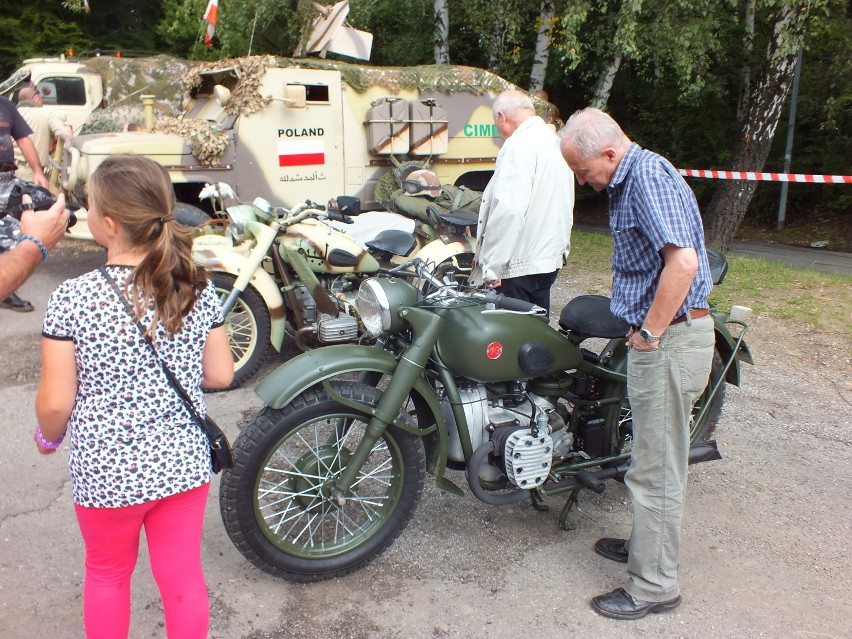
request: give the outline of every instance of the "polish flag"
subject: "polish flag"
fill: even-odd
[[[218,0],[210,0],[204,15],[204,20],[206,20],[208,24],[205,36],[205,44],[208,48],[212,47],[212,39],[215,32],[215,28],[218,14]]]
[[[314,139],[310,140],[292,140],[280,141],[278,145],[279,167],[295,166],[318,165],[325,164],[324,145],[324,141],[320,139]]]

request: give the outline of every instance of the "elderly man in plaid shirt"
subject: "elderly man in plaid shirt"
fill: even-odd
[[[633,525],[630,539],[601,538],[595,545],[595,552],[609,559],[627,564],[628,579],[623,587],[591,599],[594,611],[615,619],[635,619],[673,609],[682,602],[677,577],[686,481],[692,405],[708,383],[714,349],[714,330],[706,299],[712,285],[704,244],[702,224],[695,196],[676,169],[664,158],[633,143],[610,116],[597,109],[588,108],[573,115],[560,133],[562,155],[580,182],[609,195],[610,223],[613,239],[611,312],[634,328],[627,335],[628,356],[627,377],[634,441],[630,468],[625,478],[633,509]]]

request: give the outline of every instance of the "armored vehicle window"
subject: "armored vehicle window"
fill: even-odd
[[[306,91],[306,100],[309,102],[324,102],[328,103],[330,101],[329,94],[329,87],[324,85],[305,85]]]
[[[45,78],[37,83],[37,90],[41,93],[43,100],[46,105],[76,105],[78,106],[86,104],[86,92],[83,78],[65,77]]]

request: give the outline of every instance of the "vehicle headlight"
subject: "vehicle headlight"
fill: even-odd
[[[406,326],[406,321],[399,316],[400,308],[414,305],[417,301],[420,292],[406,281],[394,278],[371,278],[361,283],[356,303],[357,309],[365,328],[371,335],[376,336],[387,333],[396,333],[400,331]]]
[[[359,288],[356,304],[358,312],[366,330],[373,336],[378,336],[388,331],[391,325],[390,306],[387,296],[382,287],[376,279],[372,278],[363,282]]]

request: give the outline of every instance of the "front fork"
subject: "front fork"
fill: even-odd
[[[274,220],[268,225],[257,222],[247,222],[246,227],[255,238],[255,245],[251,250],[236,279],[233,288],[222,303],[222,318],[227,317],[241,295],[246,289],[263,261],[278,234],[280,228],[278,220]]]
[[[345,403],[371,415],[364,436],[334,486],[331,493],[332,500],[339,506],[343,506],[361,467],[365,463],[379,439],[389,426],[396,424],[399,411],[421,374],[433,350],[443,318],[437,312],[414,308],[406,308],[401,311],[414,329],[415,338],[410,346],[403,351],[399,357],[397,366],[391,376],[390,381],[376,409],[367,409],[364,405],[346,401]],[[325,383],[326,392],[330,391],[330,385]]]

